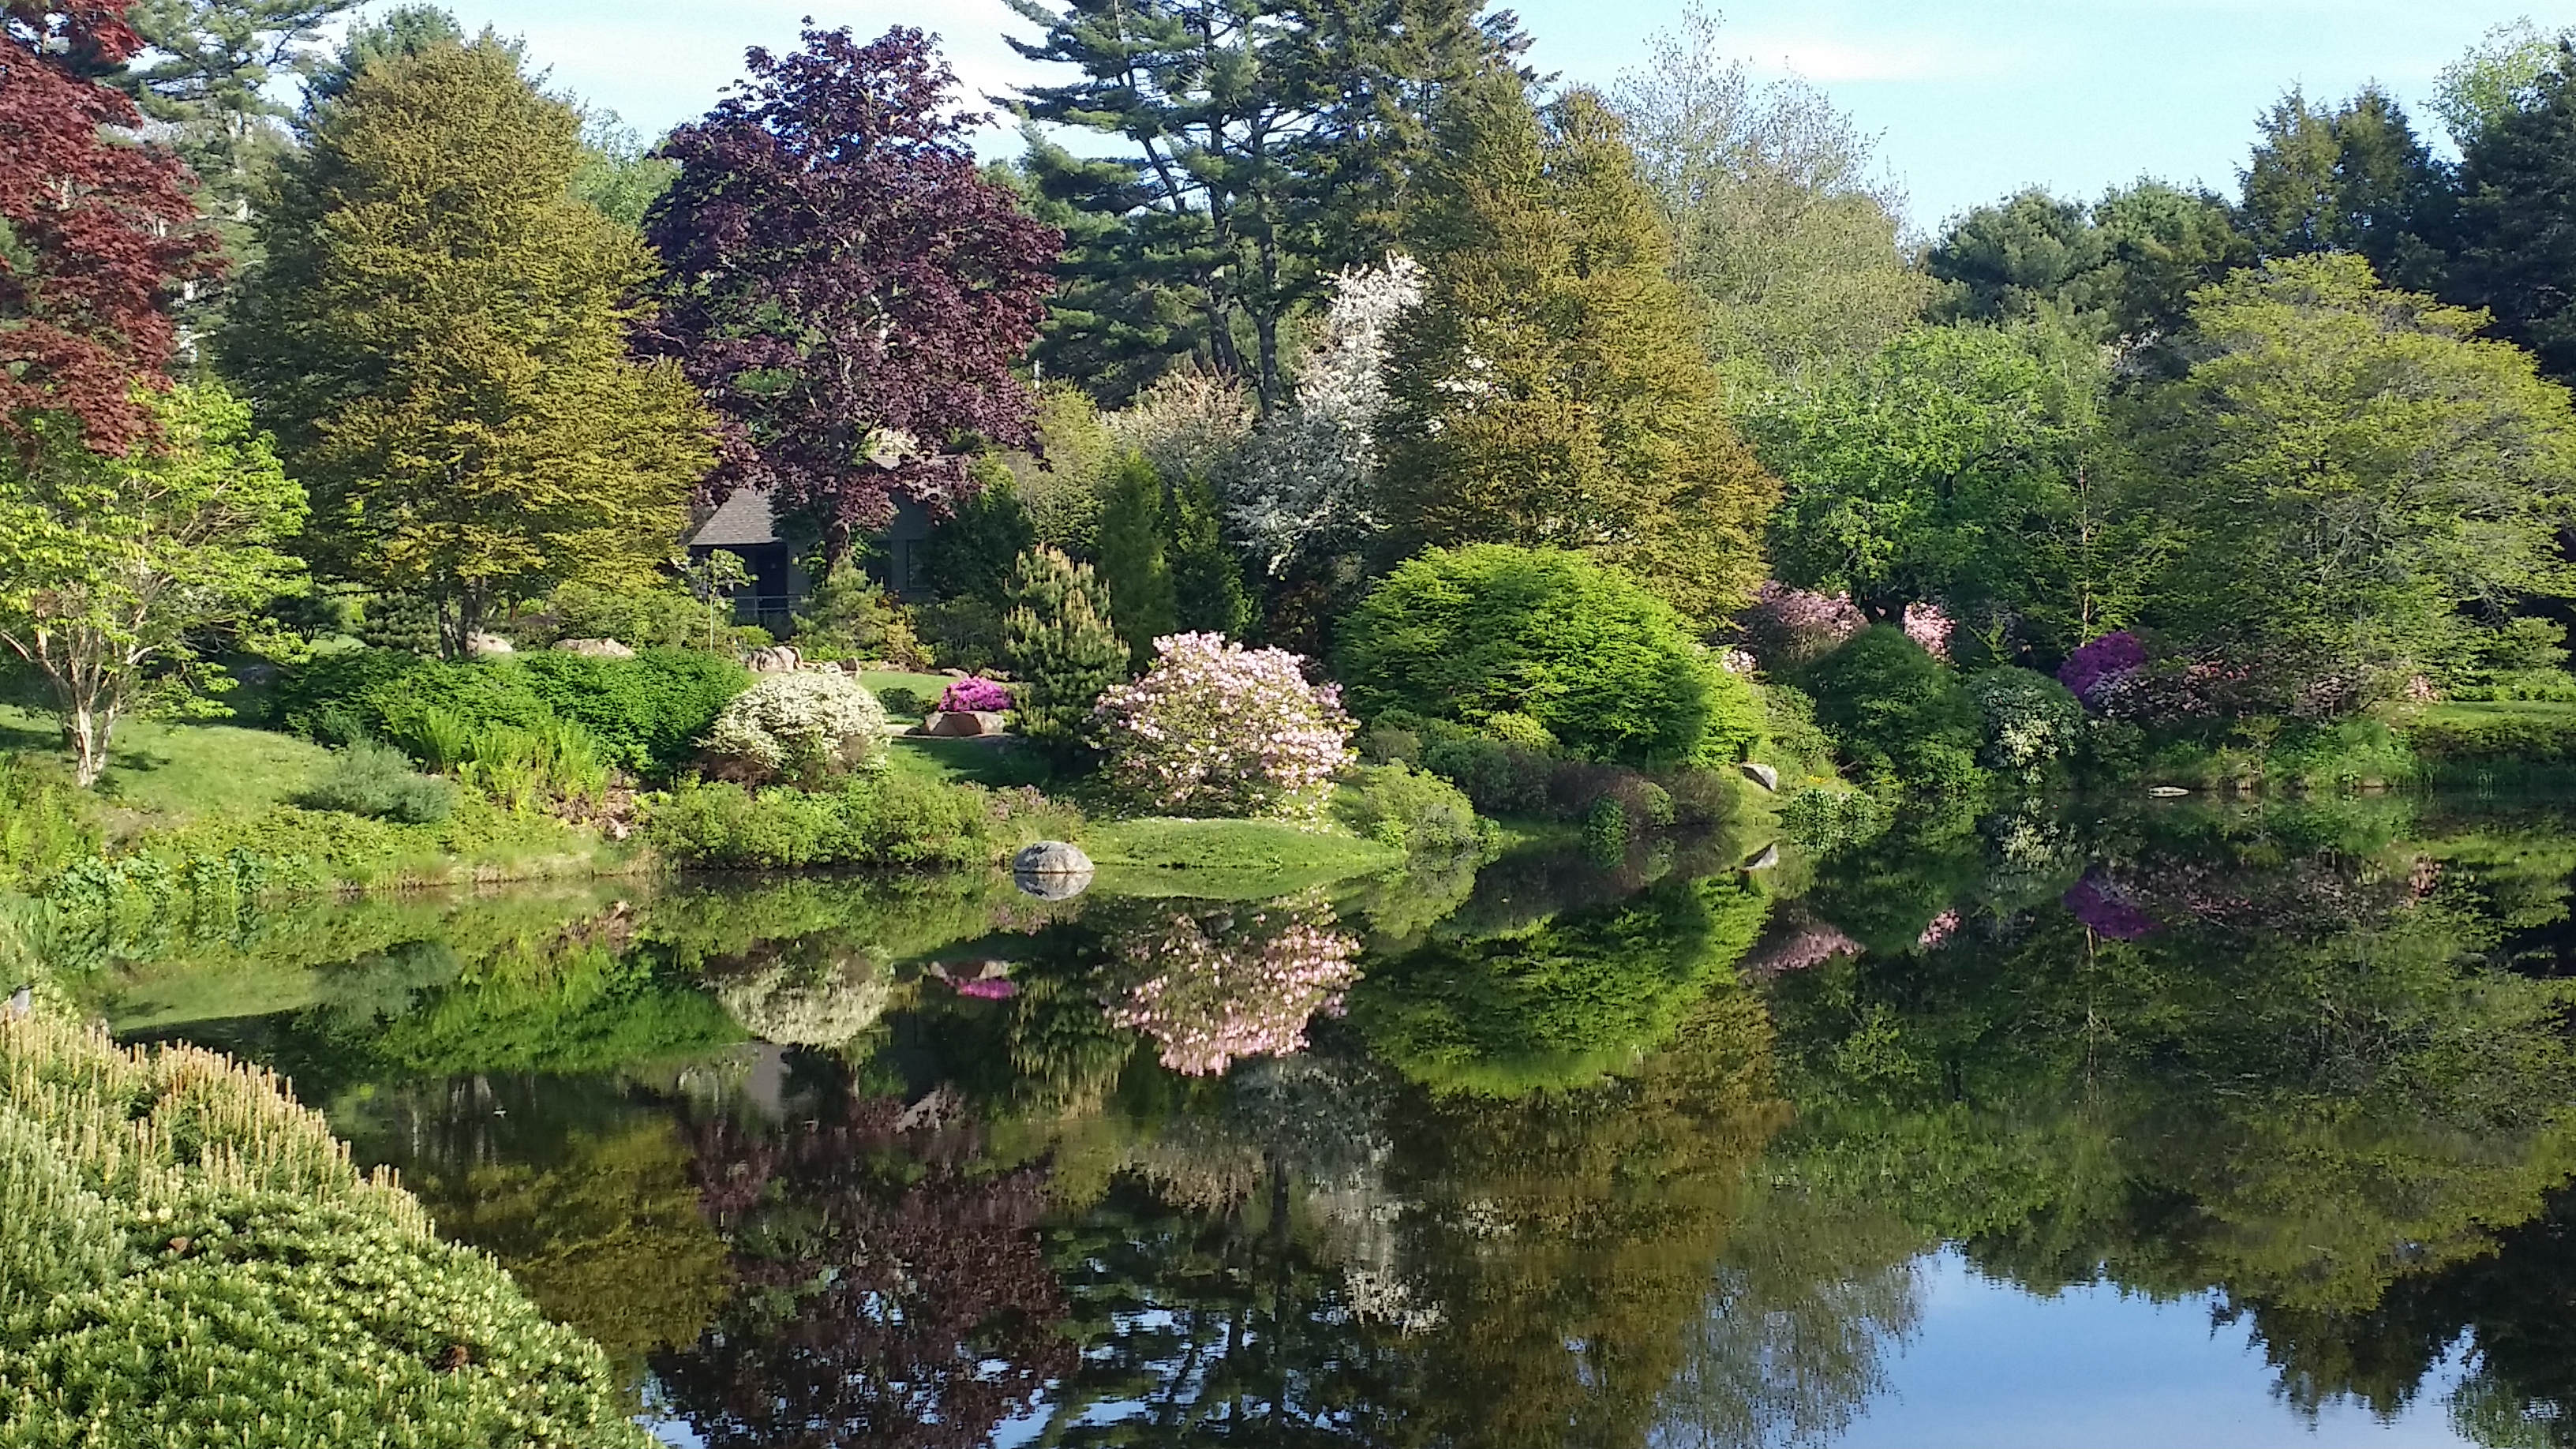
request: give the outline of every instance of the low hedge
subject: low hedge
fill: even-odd
[[[440,1242],[419,1204],[384,1175],[361,1176],[320,1117],[292,1102],[279,1078],[201,1049],[128,1050],[89,1030],[44,1016],[0,1019],[0,1444],[323,1446],[649,1446],[653,1440],[628,1420],[606,1359],[596,1346],[546,1319],[489,1256]]]
[[[2506,763],[2548,765],[2576,764],[2576,705],[2545,701],[2455,702],[2433,706],[2404,722],[2403,729],[2417,756],[2432,766]]]
[[[813,792],[779,785],[753,791],[732,783],[687,781],[670,793],[646,801],[644,839],[658,851],[685,865],[723,869],[787,869],[836,866],[942,867],[991,864],[1042,838],[1068,839],[1080,830],[1081,815],[1031,789],[994,790],[891,774],[849,776],[837,789]]]
[[[467,663],[436,660],[402,651],[370,649],[321,656],[285,674],[269,698],[270,722],[329,744],[345,744],[355,733],[389,739],[399,733],[394,723],[435,708],[477,729],[532,729],[558,720],[578,724],[604,746],[610,762],[632,771],[664,773],[681,763],[726,703],[750,684],[750,675],[735,662],[692,650],[647,650],[628,660],[601,659],[551,650]]]

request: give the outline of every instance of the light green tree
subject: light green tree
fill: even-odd
[[[1128,678],[1129,653],[1112,620],[1108,594],[1088,565],[1077,563],[1052,547],[1041,545],[1022,554],[1010,585],[1004,623],[1003,655],[1019,682],[1014,713],[1019,730],[1043,747],[1067,754],[1085,748],[1093,736],[1092,709],[1103,690]]]
[[[200,652],[208,630],[238,622],[303,583],[301,566],[283,550],[307,515],[303,492],[285,476],[267,438],[253,429],[248,407],[216,384],[180,386],[154,400],[161,436],[122,458],[102,458],[82,445],[68,424],[47,431],[40,447],[0,465],[0,639],[47,684],[81,785],[98,780],[119,722],[151,710],[186,710],[230,683]]]
[[[2531,597],[2576,597],[2576,580],[2556,546],[2576,477],[2576,419],[2566,389],[2539,377],[2531,354],[2478,336],[2487,316],[2381,287],[2361,257],[2329,254],[2274,263],[2195,294],[2191,367],[2182,378],[2150,389],[2127,415],[2138,455],[2128,505],[2164,533],[2169,550],[2148,619],[2182,637],[2273,662],[2276,673],[2361,696],[2375,683],[2423,672],[2439,678],[2469,655],[2480,626],[2505,624]]]
[[[437,604],[446,648],[459,652],[494,612],[569,581],[635,587],[653,579],[685,523],[684,497],[712,460],[712,425],[696,393],[671,365],[635,363],[626,353],[637,293],[653,266],[639,239],[569,190],[585,161],[577,114],[535,88],[511,48],[488,36],[468,45],[436,40],[366,62],[315,114],[311,147],[284,168],[278,198],[259,223],[267,261],[249,277],[219,344],[315,504],[309,554],[322,571],[371,586],[420,593]]]
[[[1572,549],[1630,570],[1686,613],[1711,618],[1745,597],[1761,577],[1760,527],[1778,490],[1725,420],[1719,386],[1686,297],[1671,277],[1665,227],[1614,115],[1594,93],[1574,91],[1539,116],[1517,75],[1500,71],[1452,93],[1443,105],[1438,162],[1422,177],[1409,242],[1425,270],[1424,300],[1400,320],[1388,362],[1391,403],[1378,428],[1396,542],[1409,546],[1497,542]]]

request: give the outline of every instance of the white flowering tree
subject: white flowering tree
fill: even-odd
[[[1293,405],[1260,430],[1230,482],[1228,522],[1257,562],[1273,576],[1283,575],[1299,557],[1346,549],[1379,525],[1374,480],[1378,462],[1372,433],[1387,404],[1383,368],[1394,323],[1422,297],[1421,267],[1410,258],[1396,253],[1382,267],[1347,270],[1338,275],[1320,333],[1299,368]]]

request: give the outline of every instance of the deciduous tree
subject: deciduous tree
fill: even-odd
[[[583,159],[576,113],[535,89],[510,48],[488,37],[466,46],[445,41],[369,64],[318,111],[310,148],[284,168],[277,202],[259,222],[267,259],[246,283],[219,343],[315,501],[310,557],[338,578],[434,598],[449,649],[461,650],[494,609],[571,581],[631,585],[650,580],[677,545],[688,491],[711,458],[707,412],[676,366],[632,361],[626,346],[653,263],[637,238],[567,190]]]
[[[84,445],[109,458],[125,458],[149,427],[153,410],[134,384],[167,366],[178,343],[170,308],[185,289],[216,274],[215,240],[196,223],[184,166],[166,149],[111,137],[142,122],[130,98],[88,76],[114,67],[140,46],[123,0],[10,0],[0,11],[0,194],[0,434],[30,459],[60,444],[47,414],[77,419]]]
[[[702,119],[675,129],[660,151],[682,169],[647,217],[647,235],[663,259],[662,312],[646,343],[650,354],[676,359],[714,405],[724,429],[712,490],[768,489],[776,507],[810,525],[833,560],[847,554],[853,536],[890,520],[897,495],[939,508],[970,487],[967,460],[984,441],[1021,445],[1031,440],[1032,394],[1012,371],[1040,324],[1061,235],[1019,211],[1012,193],[981,175],[964,138],[983,117],[953,108],[954,76],[922,31],[898,27],[872,43],[809,26],[796,54],[747,53],[751,78]]]
[[[60,414],[38,422],[32,447],[0,466],[0,640],[42,677],[54,702],[80,783],[92,784],[104,768],[117,724],[141,711],[187,706],[228,682],[199,656],[207,630],[239,620],[301,584],[301,567],[282,550],[306,517],[305,501],[239,400],[212,384],[143,395],[157,413],[156,440],[137,439],[123,458],[99,457],[75,422]]]

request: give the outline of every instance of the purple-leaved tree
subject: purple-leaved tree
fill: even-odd
[[[817,529],[832,560],[846,555],[852,535],[884,524],[902,495],[942,512],[969,484],[963,451],[978,439],[1027,443],[1034,399],[1012,370],[1041,323],[1062,235],[1019,211],[1012,193],[981,176],[963,135],[985,117],[953,108],[954,76],[923,31],[898,26],[869,44],[808,23],[798,53],[747,52],[748,78],[701,120],[675,129],[661,151],[683,169],[646,218],[647,236],[665,263],[659,317],[642,348],[676,358],[722,418],[723,448],[707,487],[717,498],[743,486],[767,489],[777,509]]]

